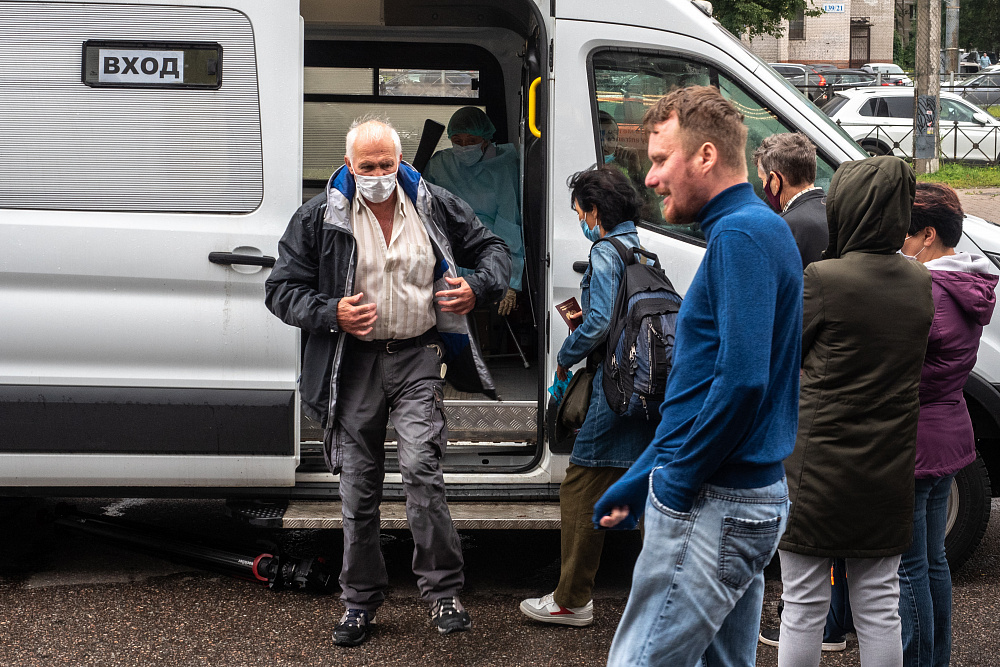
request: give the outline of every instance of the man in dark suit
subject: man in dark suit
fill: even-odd
[[[829,236],[825,206],[825,195],[822,189],[814,185],[816,173],[816,148],[802,133],[782,133],[765,138],[753,154],[766,199],[771,207],[784,219],[791,229],[802,258],[803,269],[811,262],[819,260],[829,241]]]

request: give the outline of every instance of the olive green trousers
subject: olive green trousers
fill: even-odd
[[[559,583],[553,596],[556,603],[569,608],[582,607],[591,601],[595,578],[600,562],[606,531],[595,529],[592,520],[594,505],[604,492],[626,472],[626,468],[594,467],[579,466],[571,463],[560,488],[561,540],[561,567]]]

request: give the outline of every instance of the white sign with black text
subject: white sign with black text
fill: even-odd
[[[184,50],[166,51],[100,48],[99,53],[99,83],[184,83]]]

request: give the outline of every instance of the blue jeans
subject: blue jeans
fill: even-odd
[[[901,618],[904,655],[904,665],[911,667],[947,666],[950,660],[951,642],[951,576],[944,547],[947,516],[947,505],[954,474],[948,476],[915,480],[915,496],[913,541],[909,550],[903,554],[899,568],[900,590],[899,613]]]
[[[698,664],[725,667],[754,665],[764,589],[763,570],[775,552],[786,521],[789,504],[785,478],[768,486],[755,489],[732,489],[703,484],[690,512],[678,512],[663,505],[650,489],[645,512],[645,532],[642,550],[635,567],[630,597],[611,646],[608,665],[674,665],[686,667]]]

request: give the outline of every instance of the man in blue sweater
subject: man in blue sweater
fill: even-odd
[[[797,426],[802,320],[802,273],[799,253],[789,227],[757,197],[748,181],[745,151],[747,132],[740,113],[713,87],[691,87],[671,92],[648,111],[642,123],[649,134],[648,154],[653,163],[645,182],[664,198],[663,217],[673,224],[699,223],[707,242],[705,256],[687,292],[678,319],[673,363],[656,435],[644,454],[595,505],[594,524],[606,528],[633,528],[645,510],[645,535],[629,599],[611,648],[608,665],[696,665],[704,657],[707,665],[754,665],[764,585],[763,570],[776,549],[788,513],[788,497],[782,462],[793,450]]]

